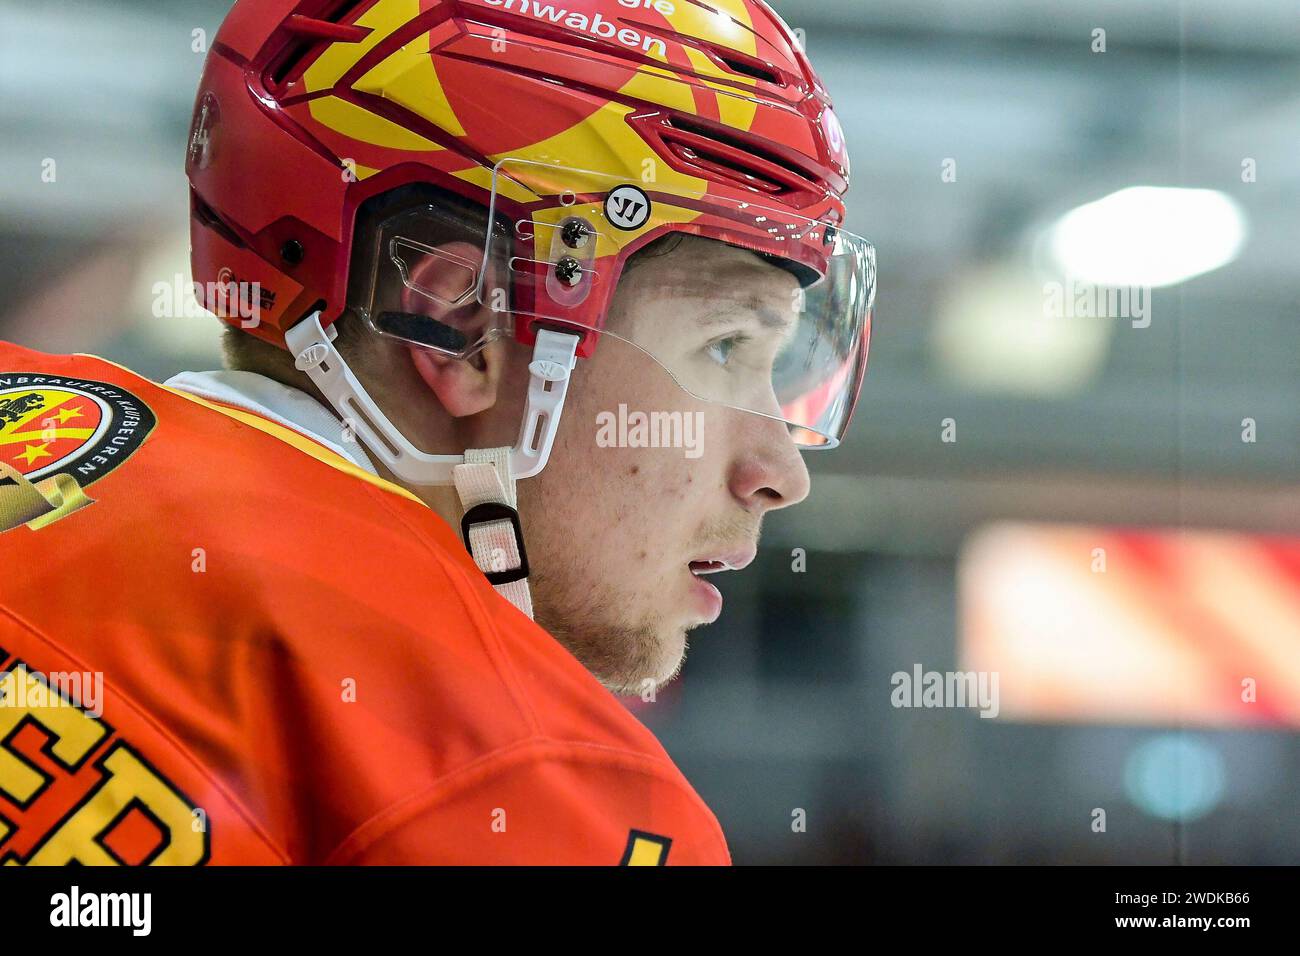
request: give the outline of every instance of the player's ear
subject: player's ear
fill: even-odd
[[[412,345],[408,349],[412,362],[420,376],[437,397],[441,405],[454,417],[467,417],[484,411],[496,404],[502,375],[505,342],[499,340],[491,343],[469,359],[453,358]]]
[[[408,311],[426,314],[453,329],[467,344],[479,341],[490,329],[496,314],[477,301],[472,291],[481,250],[465,242],[455,241],[441,245],[411,265],[411,279],[415,289],[409,286],[403,290],[403,307]],[[496,341],[468,359],[449,358],[442,353],[412,345],[408,349],[413,365],[447,411],[456,418],[470,416],[490,408],[496,401],[501,375],[502,351]]]

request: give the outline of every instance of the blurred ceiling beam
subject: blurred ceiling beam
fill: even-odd
[[[1273,0],[1233,0],[1227,3],[1210,0],[1095,0],[1073,4],[1047,0],[817,0],[770,0],[772,6],[795,27],[831,24],[841,31],[847,26],[861,32],[906,32],[987,37],[999,41],[1087,38],[1094,27],[1106,28],[1109,43],[1178,47],[1181,31],[1189,48],[1293,52],[1300,44],[1300,18],[1293,3]]]

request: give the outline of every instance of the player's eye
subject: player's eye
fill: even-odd
[[[706,354],[720,366],[726,367],[733,351],[739,346],[748,341],[749,337],[743,334],[733,334],[711,341],[705,348]]]

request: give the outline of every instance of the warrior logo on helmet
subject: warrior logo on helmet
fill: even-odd
[[[624,230],[635,230],[641,228],[649,219],[651,211],[651,202],[645,192],[633,185],[621,185],[610,192],[606,198],[604,206],[605,215],[610,223]]]

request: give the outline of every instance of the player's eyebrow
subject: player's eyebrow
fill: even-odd
[[[699,319],[699,324],[705,328],[726,323],[732,320],[738,315],[750,315],[756,317],[761,327],[782,332],[789,330],[795,323],[793,314],[763,304],[758,300],[730,302],[716,309],[712,309]]]

